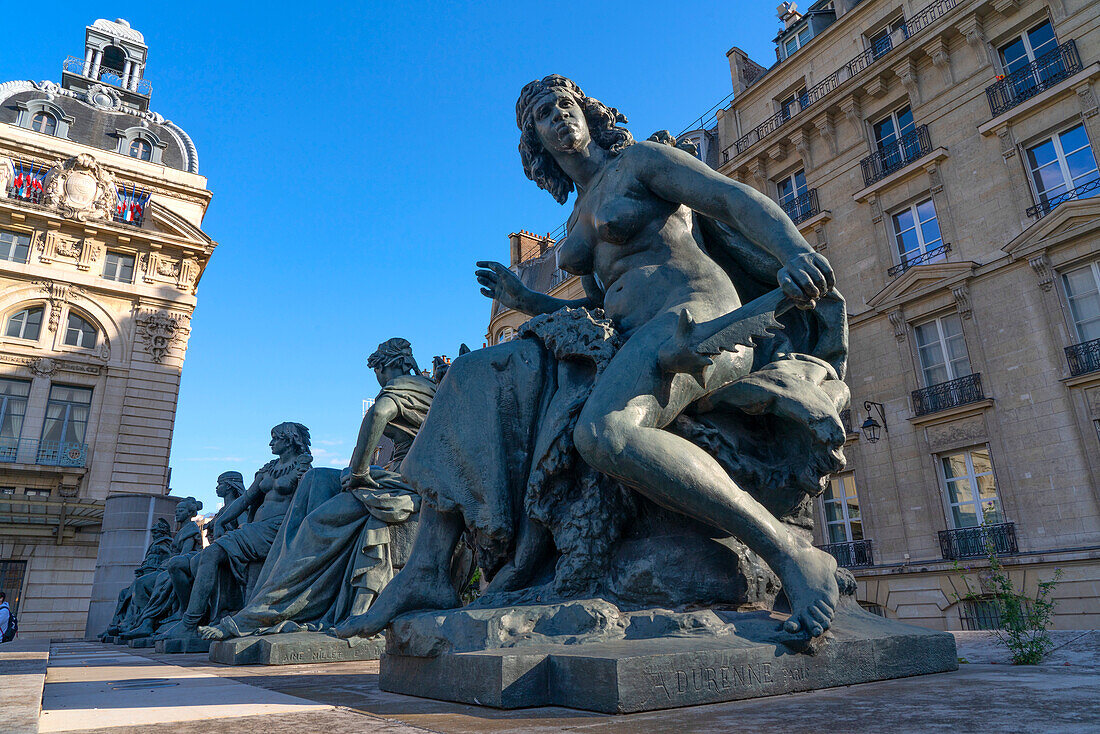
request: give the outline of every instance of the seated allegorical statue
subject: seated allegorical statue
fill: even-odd
[[[191,587],[179,622],[159,635],[157,639],[177,639],[198,638],[198,626],[210,618],[212,603],[224,583],[234,584],[241,590],[248,588],[251,565],[263,562],[267,557],[280,530],[302,476],[309,470],[312,462],[309,431],[303,424],[284,422],[271,429],[271,451],[278,457],[258,470],[251,485],[241,496],[219,513],[213,524],[213,541],[192,559],[186,574],[181,566],[174,567],[175,580],[181,588]],[[225,530],[228,524],[246,514],[249,520],[233,530]]]
[[[558,267],[582,277],[587,297],[570,303],[526,289],[512,272],[498,263],[478,263],[482,293],[531,316],[517,339],[456,358],[403,465],[403,476],[422,496],[420,526],[410,560],[367,611],[337,627],[343,637],[370,637],[407,611],[454,609],[460,602],[448,575],[450,557],[463,532],[471,533],[488,586],[476,606],[498,607],[600,597],[626,607],[751,603],[770,607],[781,585],[791,612],[782,625],[788,634],[814,638],[829,628],[840,598],[836,561],[811,543],[811,497],[822,492],[831,474],[843,468],[844,431],[838,414],[846,405],[847,328],[844,305],[827,259],[814,250],[773,200],[714,171],[669,138],[635,143],[619,112],[586,95],[570,80],[555,74],[525,86],[516,107],[525,174],[563,204],[574,189],[577,197],[558,251]]]
[[[114,614],[105,631],[100,635],[100,639],[117,636],[123,628],[132,625],[138,612],[138,604],[134,600],[135,587],[140,579],[147,576],[155,576],[173,552],[172,532],[169,523],[163,518],[159,518],[151,529],[151,538],[142,562],[134,572],[135,581],[129,586],[120,591]]]
[[[393,533],[407,535],[416,527],[401,528],[419,510],[420,498],[401,478],[400,467],[429,410],[438,385],[420,374],[407,339],[393,338],[381,344],[367,361],[382,388],[364,417],[348,469],[313,468],[303,477],[248,603],[239,611],[199,630],[208,639],[302,631],[327,631],[348,618],[365,612],[393,575]],[[384,468],[370,465],[383,434],[393,441],[395,453]]]
[[[173,513],[178,529],[171,542],[171,553],[161,562],[156,573],[140,576],[132,585],[131,604],[134,610],[128,617],[128,623],[120,625],[118,636],[125,640],[149,637],[155,633],[159,624],[170,619],[172,613],[176,610],[168,568],[174,558],[190,558],[202,548],[202,533],[196,522],[192,519],[203,508],[203,503],[193,497],[186,497],[178,502]]]

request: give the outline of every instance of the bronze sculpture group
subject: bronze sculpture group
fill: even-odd
[[[427,611],[414,635],[408,623],[390,649],[414,656],[461,648],[460,633],[443,612],[461,607],[469,572],[454,560],[471,546],[483,583],[470,609],[508,613],[585,604],[598,615],[659,609],[774,609],[775,630],[807,645],[826,634],[854,589],[854,579],[829,554],[813,546],[811,500],[844,465],[847,335],[845,307],[830,266],[771,199],[710,169],[664,131],[636,143],[618,111],[586,95],[570,80],[555,74],[525,85],[515,108],[526,175],[563,205],[576,192],[565,238],[556,247],[559,267],[582,278],[586,297],[569,302],[527,289],[513,272],[497,262],[479,261],[476,276],[483,294],[531,317],[513,341],[460,355],[453,363],[437,358],[432,379],[421,374],[405,339],[389,339],[368,359],[383,389],[365,417],[351,461],[343,471],[310,467],[308,432],[299,424],[282,424],[272,431],[273,460],[218,514],[207,549],[176,541],[170,559],[158,539],[132,588],[123,593],[111,631],[214,640],[299,631],[326,632],[356,643]],[[383,434],[394,440],[394,456],[384,468],[370,465]],[[429,653],[417,652],[412,638],[431,627]]]

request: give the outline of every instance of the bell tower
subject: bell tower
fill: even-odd
[[[147,109],[151,88],[144,76],[148,52],[143,35],[131,27],[128,21],[120,18],[113,21],[101,19],[86,27],[86,44],[83,58],[71,57],[65,61],[62,83],[62,87],[84,91],[96,83],[109,86],[118,91],[125,102],[143,111]]]

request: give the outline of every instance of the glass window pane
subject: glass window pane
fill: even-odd
[[[1011,73],[1027,65],[1029,61],[1026,54],[1026,50],[1022,38],[1017,38],[1000,49],[1002,60],[1006,68],[1006,73]]]
[[[907,209],[895,215],[894,214],[895,231],[899,233],[903,231],[913,229],[915,225],[912,211]]]
[[[1053,29],[1049,21],[1047,21],[1028,32],[1028,39],[1030,43],[1034,57],[1037,58],[1054,48],[1056,41]]]
[[[852,539],[853,540],[861,540],[864,538],[861,521],[856,520],[850,523],[849,527]]]
[[[789,178],[781,181],[776,185],[780,203],[785,203],[793,197],[793,193],[791,180]]]
[[[901,137],[912,131],[915,127],[912,112],[910,107],[906,106],[897,112],[896,115],[898,122],[898,136]]]
[[[1078,125],[1059,134],[1059,141],[1062,147],[1063,153],[1067,155],[1088,146],[1088,139],[1083,125]]]
[[[1030,167],[1036,169],[1042,166],[1056,161],[1057,157],[1053,142],[1050,140],[1046,140],[1038,145],[1027,150]]]
[[[794,53],[798,49],[797,42],[796,38],[792,38],[786,42],[785,47],[786,54],[788,57]]]
[[[1033,171],[1033,176],[1037,190],[1041,197],[1049,198],[1057,195],[1061,193],[1066,189],[1065,180],[1060,167],[1057,163],[1053,163]]]
[[[888,117],[873,126],[876,141],[881,149],[895,142],[896,137],[893,117]]]
[[[921,224],[921,237],[923,241],[925,251],[930,250],[942,244],[942,239],[937,219],[934,218]]]
[[[915,230],[909,230],[896,236],[899,254],[903,263],[912,259],[919,255],[921,251],[920,243],[917,234]]]
[[[967,476],[967,471],[964,452],[941,457],[945,475],[948,480],[955,478]]]
[[[999,505],[998,501],[990,500],[981,503],[982,517],[982,524],[999,524],[1005,521],[1000,511]]]
[[[1072,183],[1072,187],[1076,187],[1095,179],[1097,171],[1097,166],[1090,149],[1085,148],[1067,156],[1066,161]]]
[[[956,505],[951,508],[954,522],[954,527],[958,528],[973,527],[979,525],[974,504],[965,504],[963,505]]]
[[[807,186],[805,172],[800,170],[794,174],[794,184],[795,194],[798,195],[805,193]]]
[[[828,524],[829,538],[829,543],[839,543],[848,542],[843,524]]]
[[[992,472],[992,465],[989,453],[987,449],[976,449],[971,451],[971,461],[974,468],[975,474],[983,474]]]

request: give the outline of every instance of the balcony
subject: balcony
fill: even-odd
[[[962,2],[964,0],[935,0],[912,16],[893,34],[881,40],[872,48],[867,49],[830,74],[799,97],[797,110],[781,109],[722,151],[722,163],[738,156],[802,111],[814,105],[848,80],[858,75],[881,59],[889,55],[895,47],[915,36]]]
[[[865,186],[869,186],[930,153],[932,148],[927,125],[921,125],[892,143],[882,147],[878,151],[860,161]]]
[[[113,221],[138,227],[142,226],[150,195],[131,186],[119,185],[116,192],[117,200],[115,211],[111,214]]]
[[[41,441],[30,439],[22,440],[10,437],[0,437],[0,462],[9,463],[19,463],[76,468],[82,468],[86,466],[88,446],[84,443],[73,442]]]
[[[1071,376],[1077,376],[1093,372],[1100,371],[1100,338],[1087,341],[1064,348],[1069,366]]]
[[[981,401],[985,399],[979,372],[960,378],[941,383],[911,392],[915,416],[921,416]]]
[[[931,249],[914,257],[903,260],[900,264],[894,266],[888,269],[888,276],[894,277],[903,273],[914,266],[942,260],[946,258],[946,253],[951,251],[951,245],[948,243],[944,243],[939,246]]]
[[[1066,191],[1053,197],[1047,198],[1026,210],[1027,216],[1041,219],[1061,204],[1067,201],[1095,196],[1100,193],[1100,176],[1075,188]]]
[[[1081,71],[1083,67],[1074,40],[1070,40],[1026,66],[1004,77],[986,89],[992,116],[997,116],[1037,95],[1065,79]]]
[[[15,175],[5,191],[7,198],[13,199],[37,205],[42,205],[44,182],[48,169],[43,166],[27,163],[12,159],[11,163]]]
[[[86,63],[84,58],[69,56],[63,62],[63,71],[82,77],[106,84],[147,97],[151,95],[151,85],[147,80],[135,78],[125,81],[116,70],[101,66],[96,77],[89,76],[85,71]]]
[[[816,188],[807,190],[804,194],[789,200],[781,205],[782,209],[792,221],[796,225],[820,213],[820,208],[818,202],[818,197]]]
[[[823,550],[832,555],[836,560],[839,566],[846,568],[868,567],[873,566],[872,553],[872,541],[868,539],[848,542],[836,543],[818,546]]]
[[[1014,524],[1013,522],[1004,523],[946,530],[938,533],[942,557],[946,560],[953,560],[988,557],[991,553],[999,556],[1019,553]]]

